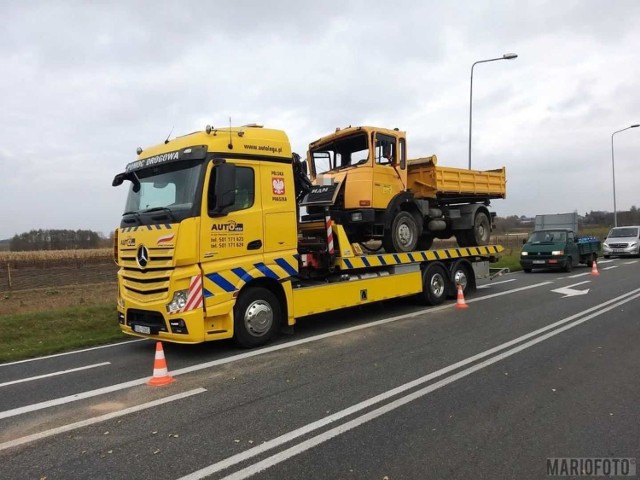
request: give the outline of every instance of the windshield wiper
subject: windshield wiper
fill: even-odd
[[[177,221],[171,209],[167,207],[152,207],[154,208],[147,209],[142,212],[145,213],[149,213],[162,211],[164,213],[173,221]]]

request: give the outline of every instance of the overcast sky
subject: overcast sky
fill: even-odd
[[[0,239],[35,228],[89,228],[106,234],[118,225],[127,189],[111,187],[112,177],[135,159],[135,148],[162,142],[173,128],[173,137],[214,125],[257,123],[287,131],[294,150],[303,154],[310,142],[340,126],[375,125],[406,130],[410,158],[437,153],[441,165],[467,168],[470,71],[472,63],[514,52],[519,58],[476,65],[474,70],[472,167],[479,169],[507,168],[508,198],[491,203],[499,216],[598,210],[613,211],[611,134],[640,120],[640,0],[525,1],[355,1],[95,2],[47,2],[7,0],[0,6],[3,21],[0,36],[0,174]],[[640,205],[640,132],[639,128],[614,135],[617,211]]]

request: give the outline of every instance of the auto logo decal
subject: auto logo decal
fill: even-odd
[[[144,269],[147,265],[149,261],[149,254],[148,250],[144,245],[140,245],[140,246],[137,251],[136,258],[138,266],[142,269]]]

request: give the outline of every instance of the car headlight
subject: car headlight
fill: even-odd
[[[634,243],[630,243],[629,246],[630,247],[635,247],[637,244],[637,242],[632,242]]]
[[[609,245],[605,242],[604,244],[603,242],[603,247],[608,248],[609,248]]]
[[[521,251],[521,256],[527,256],[528,254],[528,252],[523,251],[522,253]]]
[[[187,302],[188,294],[188,290],[180,290],[175,292],[172,299],[170,303],[166,305],[167,313],[174,313],[179,311],[184,308]]]
[[[564,255],[564,251],[552,251],[552,255],[555,256],[559,256]]]

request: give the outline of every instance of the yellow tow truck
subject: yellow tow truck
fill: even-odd
[[[359,242],[349,240],[343,218],[334,218],[331,208],[317,204],[324,193],[321,186],[311,184],[306,174],[306,165],[292,152],[286,132],[254,125],[217,129],[211,127],[137,152],[139,157],[113,178],[114,187],[130,181],[125,209],[115,234],[114,255],[118,267],[118,318],[123,333],[177,343],[192,343],[231,338],[246,348],[265,344],[279,329],[291,329],[299,317],[399,297],[415,296],[426,304],[436,305],[455,295],[457,283],[468,293],[475,289],[476,277],[488,275],[490,262],[503,250],[499,245],[420,251],[365,254]],[[315,203],[315,213],[301,215],[301,206]]]

